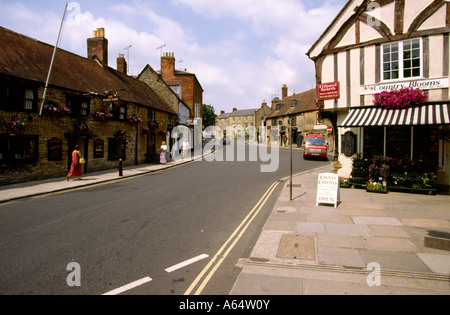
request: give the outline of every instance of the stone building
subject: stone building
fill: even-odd
[[[276,143],[282,146],[289,146],[289,120],[292,120],[292,141],[294,146],[304,147],[304,140],[308,134],[315,133],[321,133],[326,135],[329,144],[332,144],[332,140],[334,135],[327,132],[329,125],[329,121],[323,121],[318,119],[318,111],[316,101],[316,93],[315,89],[300,93],[295,93],[288,97],[288,87],[283,84],[282,93],[282,99],[276,98],[272,100],[272,113],[267,117],[266,122],[271,131],[267,134],[272,145]]]
[[[339,172],[340,176],[347,177],[352,174],[352,159],[356,153],[369,160],[378,156],[395,159],[402,163],[407,160],[412,161],[415,168],[406,173],[419,173],[420,168],[434,168],[440,188],[448,191],[450,186],[450,143],[449,139],[450,123],[449,85],[450,63],[450,3],[446,1],[420,0],[386,0],[382,1],[350,0],[325,31],[309,50],[308,55],[315,63],[317,84],[338,84],[338,96],[320,102],[321,116],[331,120],[338,135],[335,157],[340,161],[335,165],[342,166]],[[409,103],[403,98],[398,103],[394,97],[404,88],[418,89],[429,94],[427,102]],[[385,91],[387,95],[385,101],[374,103],[374,94]],[[431,179],[423,177],[425,181]]]
[[[117,168],[119,158],[123,159],[124,166],[143,164],[149,161],[150,156],[165,138],[166,131],[176,122],[177,113],[146,84],[127,75],[123,57],[119,55],[118,62],[119,71],[108,66],[108,43],[103,29],[97,29],[94,33],[94,37],[87,40],[88,59],[58,48],[44,104],[41,108],[45,85],[54,47],[4,28],[0,28],[0,185],[58,177],[65,177],[71,162],[71,153],[75,145],[79,145],[87,163],[84,167],[84,173]]]

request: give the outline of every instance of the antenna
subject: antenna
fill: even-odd
[[[130,59],[129,56],[129,51],[131,47],[132,49],[132,45],[127,46],[129,47],[124,48],[124,50],[127,50],[127,74],[129,70]]]
[[[161,53],[161,57],[162,55],[162,50],[165,46],[166,48],[166,44],[165,44],[161,46],[156,48],[156,49],[160,49]]]
[[[183,63],[183,60],[181,60],[177,62],[180,63],[180,71],[182,68],[181,67],[181,63]]]

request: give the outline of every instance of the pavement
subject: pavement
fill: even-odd
[[[446,195],[431,196],[390,192],[386,194],[369,193],[361,189],[340,189],[340,202],[337,208],[332,205],[316,205],[318,173],[331,172],[331,166],[322,169],[309,172],[293,178],[293,200],[290,202],[290,182],[286,183],[262,231],[249,259],[240,259],[237,265],[242,269],[230,293],[232,295],[450,295],[450,248],[441,245],[449,245],[450,239],[438,239],[438,249],[425,247],[424,239],[431,230],[445,233],[435,235],[448,237],[450,230],[450,196]]]
[[[284,186],[249,258],[239,260],[238,265],[241,271],[231,291],[230,295],[367,295],[392,295],[396,294],[413,295],[431,294],[450,295],[450,251],[425,247],[424,239],[430,231],[450,233],[450,196],[444,195],[432,196],[396,193],[382,194],[372,194],[360,189],[341,189],[339,207],[323,205],[316,206],[317,180],[318,174],[331,171],[331,166],[304,173],[293,178],[293,201],[290,201],[290,191],[289,180]],[[156,172],[190,163],[194,159],[187,159],[162,165],[152,165],[124,168],[122,178],[117,170],[113,170],[86,174],[81,181],[74,179],[67,183],[66,177],[0,187],[0,203],[65,191]]]
[[[143,165],[123,168],[123,176],[119,176],[119,169],[88,173],[89,174],[83,174],[82,179],[74,178],[68,182],[66,177],[43,180],[17,184],[2,186],[0,186],[0,204],[3,203],[21,199],[35,197],[51,193],[57,193],[79,188],[115,181],[143,175],[168,169],[192,162],[195,158],[191,157],[177,161],[172,161],[164,165],[156,164]]]

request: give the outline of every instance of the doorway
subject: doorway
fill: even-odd
[[[83,168],[83,173],[87,173],[88,168],[88,164],[89,162],[87,157],[88,155],[88,145],[89,141],[86,137],[85,139],[77,137],[75,137],[69,139],[68,152],[68,169],[69,171],[71,166],[72,160],[72,152],[73,152],[76,145],[78,144],[81,155],[85,158],[86,162],[86,163]]]

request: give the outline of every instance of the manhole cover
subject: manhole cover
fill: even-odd
[[[315,260],[315,255],[314,236],[310,235],[294,235],[288,234],[282,236],[278,250],[277,257],[280,258],[285,258],[305,260]]]

